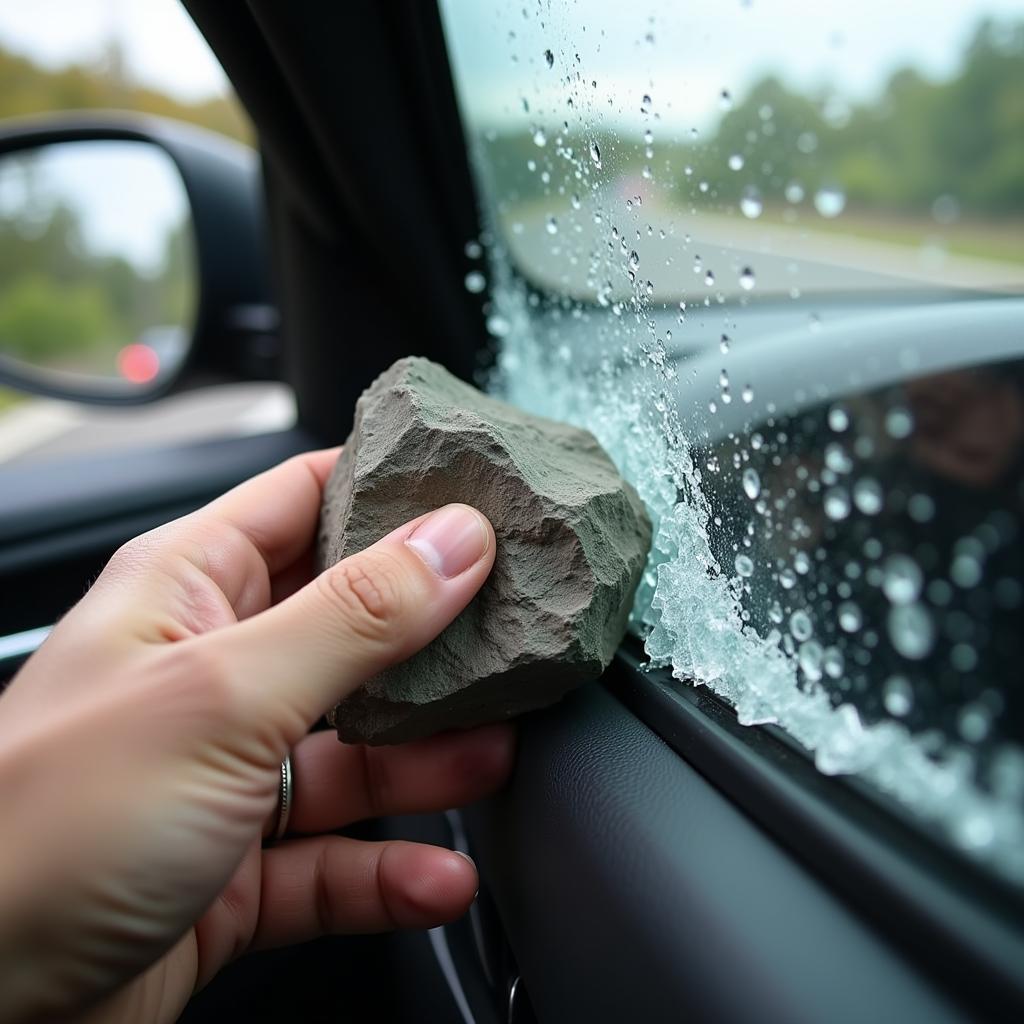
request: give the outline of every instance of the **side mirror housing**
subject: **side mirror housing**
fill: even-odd
[[[249,147],[193,126],[146,115],[106,112],[13,120],[0,125],[0,383],[33,393],[106,404],[134,404],[205,383],[275,377],[279,360],[278,315],[271,297],[259,155]]]

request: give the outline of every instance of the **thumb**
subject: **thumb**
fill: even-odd
[[[291,747],[326,710],[384,668],[408,658],[436,637],[472,599],[490,572],[496,551],[492,526],[483,515],[465,504],[451,504],[404,525],[368,548],[328,568],[304,588],[277,605],[238,624],[196,638],[215,647],[214,658],[236,682],[247,717],[256,714],[263,727],[278,730]]]

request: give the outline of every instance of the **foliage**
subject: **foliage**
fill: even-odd
[[[892,74],[878,99],[853,107],[828,90],[810,98],[788,88],[775,76],[759,80],[741,103],[723,116],[712,144],[693,158],[697,173],[716,183],[721,198],[734,199],[751,178],[766,198],[781,198],[788,183],[798,180],[807,191],[831,183],[840,184],[851,203],[883,209],[928,212],[939,197],[950,197],[963,212],[986,215],[1020,211],[1024,206],[1024,23],[1006,25],[987,19],[978,25],[963,55],[959,70],[947,81],[931,82],[910,66]],[[750,174],[723,174],[729,154],[742,154]]]
[[[164,239],[163,271],[150,277],[119,256],[89,252],[75,211],[64,205],[44,200],[0,220],[0,351],[35,364],[113,373],[116,353],[149,326],[187,324],[194,310],[195,292],[191,231],[187,222],[179,225]],[[61,110],[104,108],[130,109],[186,121],[244,141],[251,141],[252,129],[234,97],[219,97],[193,104],[180,102],[153,90],[133,85],[115,71],[121,62],[115,50],[110,52],[107,68],[78,66],[49,71],[28,59],[0,48],[0,118]]]
[[[976,216],[1019,214],[1024,210],[1024,23],[1007,24],[985,19],[978,25],[952,78],[932,82],[910,67],[894,71],[877,99],[854,106],[829,87],[809,96],[795,90],[774,74],[763,77],[721,118],[707,139],[675,143],[656,139],[653,162],[644,154],[644,142],[627,132],[604,129],[585,139],[563,131],[561,154],[551,156],[552,141],[538,149],[529,133],[486,132],[479,143],[487,149],[487,164],[500,179],[497,193],[512,204],[550,196],[572,171],[560,163],[568,148],[579,154],[595,140],[601,150],[604,180],[639,179],[645,164],[652,163],[655,178],[685,201],[736,203],[745,188],[755,187],[767,201],[782,201],[787,185],[798,182],[806,194],[831,183],[842,187],[851,205],[914,215],[929,214],[940,197],[948,210]],[[729,157],[742,156],[743,170],[729,170]],[[545,169],[551,174],[550,186],[541,176]]]
[[[37,365],[53,365],[112,374],[117,350],[138,338],[146,328],[163,325],[187,325],[194,311],[195,286],[189,224],[179,224],[166,235],[160,271],[151,276],[141,272],[122,256],[91,252],[83,241],[76,212],[58,203],[41,216],[0,218],[0,351]],[[74,318],[82,318],[76,328]]]
[[[133,110],[181,120],[248,142],[253,138],[252,127],[234,96],[215,97],[196,103],[181,102],[157,91],[127,82],[116,70],[122,63],[116,50],[109,51],[107,66],[72,66],[56,70],[49,70],[22,56],[0,47],[0,119],[62,110],[101,109]]]
[[[116,316],[105,291],[95,284],[78,283],[68,286],[58,286],[51,277],[38,274],[24,274],[0,292],[0,351],[37,365],[50,363],[56,357],[69,353],[81,356],[115,339],[117,334]]]

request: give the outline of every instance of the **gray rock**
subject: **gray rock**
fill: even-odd
[[[321,569],[364,548],[407,521],[452,501],[474,505],[491,520],[497,540],[494,570],[476,597],[454,622],[423,651],[374,678],[335,708],[332,720],[344,742],[392,743],[501,719],[555,702],[571,688],[601,675],[624,634],[632,597],[644,564],[652,532],[641,501],[589,432],[528,414],[483,394],[424,358],[403,358],[377,379],[358,401],[354,427],[325,491],[318,556]]]

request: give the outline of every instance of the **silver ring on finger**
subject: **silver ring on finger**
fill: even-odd
[[[278,797],[278,805],[275,825],[269,838],[272,843],[281,839],[285,835],[289,821],[293,802],[293,775],[291,758],[289,753],[281,763]]]

